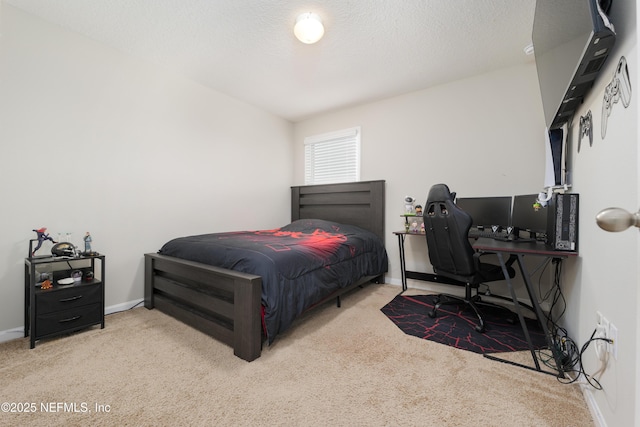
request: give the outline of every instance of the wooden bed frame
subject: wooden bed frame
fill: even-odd
[[[235,355],[250,362],[260,356],[263,338],[261,319],[261,277],[155,253],[146,253],[145,258],[145,291],[144,306],[149,309],[156,308],[211,336],[233,347]],[[291,187],[292,202],[291,220],[315,218],[355,225],[374,232],[384,241],[384,180],[363,182]],[[349,287],[338,291],[313,306],[318,306],[370,281],[384,282],[384,276],[366,277]]]

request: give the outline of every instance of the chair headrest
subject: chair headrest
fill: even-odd
[[[455,193],[451,193],[448,186],[445,184],[434,184],[431,188],[428,194],[427,202],[440,202],[449,201],[449,200],[453,201]]]

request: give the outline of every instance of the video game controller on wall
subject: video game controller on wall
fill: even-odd
[[[589,136],[589,146],[593,146],[592,114],[590,109],[589,110],[585,116],[580,116],[580,124],[579,137],[577,151],[580,152],[581,145],[581,141],[584,136]]]
[[[605,89],[603,100],[602,113],[601,135],[604,140],[607,128],[607,121],[614,104],[621,100],[624,107],[627,108],[630,103],[631,95],[632,91],[627,63],[626,59],[623,55],[620,59],[613,76],[612,80]]]

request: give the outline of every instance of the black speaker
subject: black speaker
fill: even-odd
[[[556,250],[578,251],[578,223],[579,201],[579,194],[572,193],[558,194],[554,194],[549,202],[548,210],[547,231],[547,239],[546,243]]]

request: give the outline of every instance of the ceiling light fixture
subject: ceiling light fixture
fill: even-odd
[[[294,35],[302,42],[308,44],[312,44],[321,39],[324,34],[324,28],[320,18],[317,14],[309,12],[308,13],[304,13],[298,16],[294,28]]]

